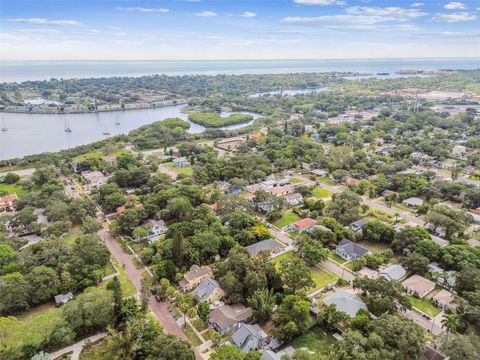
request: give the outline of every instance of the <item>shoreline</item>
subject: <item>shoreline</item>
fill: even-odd
[[[168,103],[158,104],[149,104],[149,106],[144,106],[125,108],[121,109],[123,108],[88,110],[81,109],[83,110],[55,111],[31,111],[10,109],[6,110],[4,109],[0,109],[0,113],[24,114],[41,115],[49,114],[52,115],[57,115],[80,114],[100,113],[109,112],[121,112],[135,110],[139,110],[159,108],[163,107],[183,105],[188,104],[189,100],[185,99],[180,99],[178,100],[168,100]]]

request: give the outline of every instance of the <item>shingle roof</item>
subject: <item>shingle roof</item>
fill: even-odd
[[[399,281],[406,275],[406,271],[401,265],[395,264],[387,267],[381,271],[379,272],[379,276],[381,276],[387,280],[390,281]]]
[[[279,242],[273,239],[268,239],[253,244],[246,247],[245,248],[252,256],[256,256],[261,251],[266,250],[270,250],[278,248],[282,246]]]
[[[222,329],[227,328],[236,323],[244,321],[252,317],[252,309],[241,304],[235,304],[233,305],[228,305],[222,306],[211,311],[209,318],[209,322],[216,324]]]
[[[347,253],[347,254],[352,255],[357,254],[355,255],[361,256],[368,253],[370,250],[367,249],[347,239],[343,239],[338,245],[338,249],[339,248]]]
[[[304,230],[309,228],[315,225],[316,221],[310,218],[306,218],[297,221],[292,224],[294,226],[300,230]]]
[[[248,352],[259,348],[259,342],[267,338],[267,334],[257,325],[241,324],[240,328],[234,333],[231,339],[231,342],[245,352]]]
[[[361,309],[367,310],[366,304],[362,300],[358,295],[352,294],[344,290],[337,290],[336,292],[329,296],[324,299],[323,302],[328,305],[332,304],[336,304],[336,310],[345,312],[351,317],[356,316],[357,312]]]
[[[216,288],[220,288],[219,284],[216,280],[206,277],[200,283],[197,288],[196,288],[192,291],[192,295],[200,302],[207,301],[210,296]]]

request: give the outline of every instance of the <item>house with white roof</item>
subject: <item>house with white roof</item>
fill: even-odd
[[[383,278],[388,281],[402,281],[405,279],[406,275],[406,271],[402,266],[397,264],[394,264],[387,267],[380,271],[379,272],[379,276]]]

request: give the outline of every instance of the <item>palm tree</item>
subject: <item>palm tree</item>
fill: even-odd
[[[441,322],[442,326],[446,329],[447,333],[450,332],[456,332],[459,326],[459,320],[458,315],[454,314],[444,314],[443,318]]]

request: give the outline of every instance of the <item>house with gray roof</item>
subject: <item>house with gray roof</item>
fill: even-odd
[[[443,247],[449,244],[449,241],[446,240],[437,236],[431,235],[431,240],[441,247]]]
[[[241,324],[239,328],[233,335],[230,341],[232,344],[237,346],[240,350],[244,352],[248,352],[262,348],[268,344],[268,335],[257,325]]]
[[[384,278],[385,280],[390,281],[402,281],[405,279],[406,275],[406,270],[400,265],[396,264],[388,266],[379,272],[379,276]]]
[[[332,304],[336,305],[336,310],[344,312],[351,317],[355,317],[359,310],[367,310],[367,306],[359,296],[351,293],[345,290],[340,289],[331,295],[325,298],[322,302],[328,305]]]
[[[402,205],[403,204],[412,208],[416,208],[419,206],[423,205],[424,201],[421,199],[417,197],[411,197],[402,201]]]
[[[253,244],[246,247],[245,248],[248,252],[249,254],[253,256],[257,256],[261,251],[271,251],[278,248],[283,247],[283,245],[276,240],[272,239],[268,239]]]
[[[212,303],[220,299],[224,296],[224,292],[217,281],[206,276],[200,283],[192,292],[192,294],[198,302],[203,302]]]
[[[354,232],[358,232],[362,230],[363,226],[368,223],[368,219],[361,219],[351,224],[350,227]]]
[[[65,294],[60,294],[55,296],[54,298],[55,300],[56,306],[59,306],[66,303],[72,299],[74,297],[72,292],[69,292]]]
[[[357,260],[361,257],[366,254],[371,254],[371,251],[347,239],[343,239],[338,245],[336,249],[336,254],[346,260]]]
[[[273,352],[274,351],[268,350],[264,352],[263,351],[262,357],[261,355],[260,360],[281,360],[281,358],[282,354]]]

